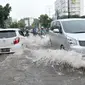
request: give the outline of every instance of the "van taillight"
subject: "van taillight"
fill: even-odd
[[[20,42],[20,38],[19,37],[15,39],[13,43],[16,44],[18,44]]]

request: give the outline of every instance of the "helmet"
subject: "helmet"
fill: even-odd
[[[40,28],[45,28],[43,26]]]

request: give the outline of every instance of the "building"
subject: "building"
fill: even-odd
[[[23,19],[25,23],[26,27],[27,27],[31,26],[34,20],[34,18],[30,17],[25,18]]]
[[[69,9],[70,15],[78,15],[82,16],[84,13],[84,0],[60,0],[56,0],[55,3],[55,15],[58,16],[68,15],[68,1],[69,1]]]

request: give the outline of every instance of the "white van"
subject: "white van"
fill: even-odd
[[[80,53],[84,53],[85,55],[85,19],[79,19],[81,18],[77,19],[79,18],[75,19],[64,19],[56,20],[52,21],[51,25],[51,29],[49,33],[50,37],[50,39],[52,46],[53,46],[59,49],[74,50]]]

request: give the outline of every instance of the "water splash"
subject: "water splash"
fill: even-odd
[[[27,39],[27,41],[28,45],[35,46],[47,46],[49,40],[49,36],[47,34],[45,38],[41,38],[41,37],[37,35],[38,36],[33,36],[31,33],[30,35]]]
[[[34,49],[33,54],[36,55],[35,63],[36,61],[38,64],[42,64],[43,62],[44,65],[53,64],[57,64],[55,65],[60,64],[64,64],[68,63],[69,65],[76,68],[85,67],[85,63],[84,59],[83,61],[82,58],[81,54],[77,53],[73,51],[69,51],[59,50],[50,50],[52,49],[44,50],[46,49],[42,50],[44,49],[38,49],[40,50],[35,50]]]
[[[32,49],[31,51],[33,54],[34,57],[35,55],[35,59],[32,61],[37,62],[38,65],[42,64],[46,65],[45,66],[49,64],[54,64],[52,65],[57,64],[55,65],[64,64],[66,65],[67,63],[68,65],[73,67],[76,68],[85,67],[85,60],[83,60],[81,54],[77,53],[73,51],[58,50],[48,49],[44,49],[42,48],[43,46],[47,46],[49,42],[49,36],[48,35],[44,38],[42,39],[41,37],[37,36],[33,36],[31,35],[28,39],[28,43],[29,47],[30,45],[34,47],[40,47],[40,48],[36,49]]]

